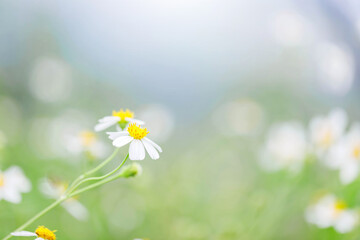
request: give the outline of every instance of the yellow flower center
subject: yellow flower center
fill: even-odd
[[[3,174],[0,173],[0,187],[4,186],[5,181],[4,178]]]
[[[90,146],[96,141],[96,137],[94,133],[90,131],[83,131],[80,133],[80,137],[83,145],[86,147]]]
[[[358,159],[360,158],[360,144],[356,146],[355,147],[353,150],[353,156]]]
[[[346,209],[346,205],[345,202],[341,201],[336,201],[336,203],[334,205],[335,215],[339,214],[341,212]]]
[[[123,109],[118,110],[120,111],[114,111],[113,110],[112,115],[115,116],[119,117],[122,122],[126,121],[125,117],[126,118],[132,118],[134,117],[134,113],[132,112],[128,109],[125,110],[127,111],[123,111]]]
[[[36,230],[35,232],[37,235],[37,236],[46,240],[56,240],[56,235],[53,233],[57,231],[52,231],[47,228],[43,226],[39,226]]]
[[[146,128],[142,128],[139,126],[138,126],[134,123],[131,124],[130,123],[128,128],[129,129],[127,129],[130,135],[131,136],[135,139],[141,139],[143,138],[149,133]]]
[[[330,130],[326,130],[326,132],[324,133],[320,142],[321,145],[325,147],[329,147],[333,141],[333,135],[331,131]]]

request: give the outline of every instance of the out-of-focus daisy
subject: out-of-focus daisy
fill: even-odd
[[[360,170],[360,123],[357,123],[351,128],[347,135],[346,135],[336,144],[331,149],[327,157],[327,162],[330,167],[338,168],[340,171],[340,179],[343,184],[347,184],[352,182],[358,177]]]
[[[106,116],[99,120],[98,123],[95,127],[95,131],[101,131],[106,129],[112,126],[116,125],[122,129],[123,130],[125,130],[129,123],[136,123],[140,125],[144,125],[144,122],[140,120],[134,119],[134,113],[132,112],[128,109],[127,108],[125,112],[122,108],[118,111],[114,111],[112,112],[112,116]]]
[[[239,100],[228,102],[221,105],[214,111],[212,118],[214,126],[218,129],[220,133],[227,135],[243,135],[243,136],[256,134],[263,125],[264,115],[262,107],[255,101],[251,99],[239,99]]]
[[[347,124],[347,115],[345,111],[341,109],[334,109],[326,116],[317,116],[312,119],[310,123],[310,136],[313,148],[318,157],[322,157],[340,138],[342,136]]]
[[[63,182],[59,181],[52,180],[47,178],[45,178],[40,181],[39,188],[42,193],[49,198],[54,199],[59,199],[64,193],[67,188],[67,184]],[[88,210],[75,198],[69,198],[61,204],[73,217],[79,220],[83,221],[87,219],[89,214],[88,215]]]
[[[20,236],[27,237],[32,236],[37,237],[36,240],[56,240],[56,236],[55,234],[56,230],[52,231],[47,228],[43,226],[39,226],[35,231],[35,232],[24,231],[16,232],[11,233],[11,235],[16,236]]]
[[[135,123],[130,123],[126,131],[112,132],[107,132],[111,140],[113,140],[113,145],[116,147],[121,147],[129,143],[130,143],[129,152],[129,158],[132,160],[143,160],[145,157],[145,148],[149,155],[153,159],[158,159],[159,155],[158,151],[162,153],[162,149],[158,145],[145,136],[149,133],[146,128],[142,128]]]
[[[310,28],[308,23],[305,17],[294,11],[290,9],[288,10],[284,10],[276,15],[271,20],[270,29],[275,40],[279,43],[283,45],[291,47],[292,46],[298,46],[304,44],[311,34]]]
[[[28,180],[21,169],[17,166],[13,166],[4,171],[5,172],[0,172],[0,200],[3,199],[10,202],[15,203],[20,203],[22,199],[21,194],[21,193],[25,193],[30,191],[31,189],[31,184],[29,180]]]
[[[351,51],[344,46],[342,46],[328,42],[320,44],[317,54],[316,62],[318,70],[318,80],[321,88],[330,93],[337,95],[344,95],[349,92],[354,82],[356,66],[354,57]]]
[[[66,142],[66,148],[72,153],[77,154],[84,153],[90,158],[99,158],[103,157],[106,153],[106,147],[103,142],[98,139],[94,132],[85,130],[86,131],[81,131],[79,132],[75,135],[68,136],[68,138]]]
[[[260,162],[265,170],[274,171],[286,168],[293,171],[297,171],[301,169],[306,156],[307,150],[307,145],[304,128],[299,123],[295,122],[287,122],[285,123],[279,124],[272,127],[268,133],[267,140],[263,149],[260,154]]]
[[[350,232],[354,228],[358,221],[358,215],[355,210],[348,209],[345,203],[336,199],[337,198],[333,195],[330,194],[325,196],[320,199],[314,204],[308,207],[305,214],[306,220],[310,223],[314,224],[320,228],[334,227],[335,230],[340,233],[345,233]]]

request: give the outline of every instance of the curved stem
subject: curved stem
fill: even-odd
[[[70,188],[71,189],[81,181],[88,176],[89,176],[96,172],[102,168],[107,164],[115,157],[119,150],[119,148],[116,148],[111,155],[97,166],[94,168],[88,171],[81,175],[76,179],[73,182],[67,189],[65,193],[65,194],[69,193]]]
[[[94,184],[87,187],[79,190],[75,192],[76,194],[69,192],[70,189],[74,188],[72,191],[75,190],[74,185],[77,187],[81,184],[87,181],[81,181],[86,177],[96,172],[102,168],[113,159],[119,150],[117,147],[110,156],[97,166],[81,175],[76,179],[73,182],[64,194],[64,195],[47,207],[26,222],[15,230],[13,232],[21,231],[27,227],[48,212],[60,204],[64,201],[73,196],[86,191],[92,189]],[[122,174],[119,174],[114,177],[109,177],[122,167],[128,158],[128,154],[123,161],[116,169],[105,175],[97,178],[90,178],[88,179],[95,180],[103,179],[100,184],[96,185],[97,186],[104,184],[113,180],[120,176]],[[12,237],[11,232],[1,240],[7,240]]]
[[[75,196],[92,189],[94,188],[102,185],[112,181],[116,179],[124,176],[121,172],[120,174],[104,179],[103,180],[90,185],[80,189],[70,194],[69,195],[70,198]]]
[[[118,167],[113,170],[107,174],[104,175],[99,177],[93,177],[84,179],[78,182],[78,183],[68,190],[68,193],[71,194],[77,188],[82,184],[86,182],[91,181],[101,180],[107,178],[112,175],[120,169],[125,163],[129,156],[129,154],[127,154],[127,155]]]

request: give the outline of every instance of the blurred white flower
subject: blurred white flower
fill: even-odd
[[[43,226],[39,226],[35,231],[35,232],[24,231],[16,232],[11,233],[11,235],[16,236],[20,236],[27,237],[31,236],[38,237],[34,240],[56,240],[56,236],[55,234],[56,230],[52,231],[47,228]]]
[[[270,28],[272,33],[275,40],[282,44],[286,46],[296,46],[304,43],[306,38],[309,37],[309,25],[303,16],[291,10],[286,10],[281,12],[274,16],[271,22]]]
[[[325,196],[320,199],[314,204],[309,206],[306,211],[305,216],[306,220],[310,223],[315,225],[320,228],[334,227],[335,230],[340,233],[345,233],[349,232],[354,229],[358,221],[358,215],[356,211],[347,208],[344,202],[337,200],[335,196],[330,194]]]
[[[318,67],[319,82],[321,86],[324,90],[337,95],[344,95],[350,90],[354,80],[355,72],[355,67],[354,58],[351,52],[348,50],[332,43],[323,43],[320,47],[318,51],[317,63]]]
[[[153,159],[158,159],[159,155],[158,151],[162,153],[162,149],[158,145],[145,136],[149,133],[146,128],[142,128],[134,123],[130,123],[126,131],[112,132],[107,132],[111,140],[113,140],[113,145],[116,147],[121,147],[131,142],[129,149],[129,158],[132,160],[143,160],[145,157],[145,148],[149,155]]]
[[[161,142],[167,140],[172,133],[174,129],[175,118],[174,117],[172,112],[164,106],[155,104],[151,105],[149,105],[143,109],[139,110],[139,117],[145,121],[147,126],[151,131],[152,137],[153,139]]]
[[[220,132],[229,135],[249,135],[253,134],[257,132],[261,126],[263,122],[263,110],[261,106],[253,100],[247,99],[240,100],[229,102],[223,104],[217,109],[214,112],[212,119],[215,126]]]
[[[306,157],[307,149],[306,135],[304,129],[300,123],[294,122],[286,122],[284,123],[278,124],[272,127],[269,132],[267,138],[264,148],[260,153],[260,163],[262,167],[266,170],[273,171],[279,170],[285,168],[296,172],[300,170]]]
[[[143,121],[132,118],[134,117],[134,113],[127,109],[125,110],[127,111],[123,111],[123,109],[118,110],[120,111],[114,111],[112,112],[112,116],[106,116],[102,118],[98,121],[99,123],[95,126],[94,130],[97,131],[101,131],[106,129],[112,126],[116,125],[116,126],[121,128],[121,130],[125,130],[129,123],[136,123],[143,126],[144,122]]]
[[[47,102],[54,102],[66,99],[70,94],[72,86],[71,71],[69,67],[61,60],[52,58],[45,57],[38,60],[37,61],[31,73],[30,78],[29,84],[30,90],[33,95],[40,100]]]
[[[348,184],[355,180],[358,176],[360,171],[360,123],[356,123],[345,136],[340,139],[330,150],[327,156],[326,162],[329,166],[340,170],[340,179],[343,184]]]
[[[21,193],[25,193],[30,191],[31,189],[31,183],[26,177],[20,167],[16,166],[12,166],[5,171],[4,172],[0,172],[0,200],[3,199],[10,202],[15,203],[20,203],[22,199],[21,194]]]
[[[53,199],[59,199],[64,193],[67,187],[67,184],[63,182],[53,180],[46,178],[40,180],[39,187],[40,191],[47,197]],[[87,219],[89,214],[88,215],[88,211],[85,206],[82,205],[77,199],[73,198],[69,198],[61,204],[67,211],[69,213],[75,218],[81,221],[83,221]]]
[[[87,126],[91,126],[91,116],[83,112],[73,109],[69,109],[54,119],[34,119],[30,129],[30,134],[29,138],[30,142],[41,156],[48,159],[54,158],[54,156],[70,160],[74,158],[68,158],[74,156],[82,156],[84,155],[90,159],[101,158],[107,154],[109,149],[107,145],[92,132],[86,130]],[[44,142],[48,144],[48,148],[44,148]],[[44,127],[48,131],[43,131]],[[76,163],[76,161],[71,161],[72,163]]]
[[[334,109],[326,116],[317,116],[313,118],[310,122],[310,138],[312,145],[313,149],[318,157],[319,157],[323,160],[322,158],[327,152],[342,136],[345,130],[347,123],[347,115],[345,111],[341,109]]]
[[[67,137],[66,146],[67,150],[72,153],[75,154],[80,154],[84,153],[90,158],[99,158],[104,157],[107,151],[106,152],[107,149],[104,143],[98,139],[94,132],[85,130],[86,131],[81,131]]]

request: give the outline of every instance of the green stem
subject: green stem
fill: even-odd
[[[36,215],[30,219],[25,223],[19,227],[13,232],[16,232],[21,231],[27,227],[39,218],[60,204],[68,198],[64,196],[63,196],[40,212]],[[12,237],[11,233],[4,238],[2,239],[5,240],[6,240]]]
[[[15,230],[12,232],[16,232],[24,230],[27,227],[45,214],[69,198],[80,193],[84,192],[95,187],[90,187],[96,184],[96,183],[85,188],[79,190],[75,192],[76,194],[69,192],[69,188],[70,189],[74,188],[74,186],[78,187],[82,182],[84,178],[96,172],[102,168],[113,159],[119,150],[117,147],[112,154],[106,159],[96,167],[88,171],[81,175],[75,180],[73,182],[63,196],[37,214]],[[122,167],[128,158],[128,154],[123,161],[116,169],[105,175],[97,178],[102,179],[101,184],[97,184],[96,186],[99,186],[120,177],[121,174],[119,174],[114,177],[109,177]],[[1,240],[7,240],[12,237],[11,233],[5,237]],[[92,180],[98,180],[95,178],[88,178]]]
[[[71,193],[82,184],[86,182],[91,181],[101,180],[107,178],[112,175],[120,169],[125,163],[129,156],[129,154],[127,154],[127,155],[118,167],[113,170],[107,174],[104,175],[99,177],[93,177],[84,179],[78,182],[78,183],[68,190],[69,195]]]
[[[90,185],[80,189],[74,192],[69,195],[70,198],[75,196],[92,189],[94,188],[102,185],[112,181],[116,179],[124,176],[123,173],[120,173],[120,174],[104,179],[103,180]]]
[[[65,193],[65,194],[69,193],[70,188],[71,189],[81,181],[86,178],[86,177],[91,175],[96,172],[102,168],[108,163],[115,157],[119,150],[119,148],[116,148],[112,154],[106,159],[97,166],[94,168],[88,171],[81,175],[76,179],[73,182],[67,189]]]

